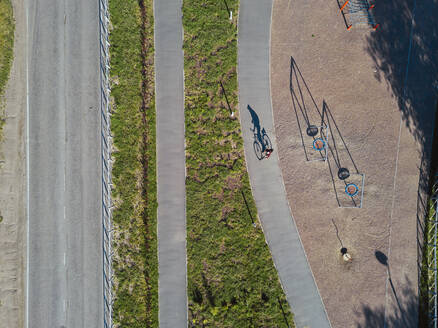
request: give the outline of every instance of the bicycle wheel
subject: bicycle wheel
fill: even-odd
[[[264,134],[263,137],[263,144],[265,145],[265,149],[272,149],[272,144],[267,134]]]
[[[254,151],[256,155],[256,157],[260,160],[264,158],[263,153],[262,148],[259,142],[255,141],[254,141],[253,145]]]

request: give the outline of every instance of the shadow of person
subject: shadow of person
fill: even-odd
[[[426,328],[426,326],[419,325],[418,316],[418,302],[416,290],[409,279],[405,276],[406,282],[403,287],[400,288],[401,294],[405,298],[401,306],[399,305],[398,311],[390,310],[392,311],[385,311],[385,306],[378,306],[374,307],[373,304],[362,305],[360,309],[354,310],[357,317],[356,322],[356,328],[381,328],[385,327],[392,328],[420,328],[418,327]]]
[[[249,112],[250,112],[253,126],[250,131],[254,133],[254,139],[253,146],[256,157],[260,160],[264,158],[269,158],[269,157],[273,150],[271,141],[269,137],[266,132],[265,128],[261,128],[260,120],[256,112],[252,109],[250,105],[246,105]]]
[[[256,112],[252,109],[250,105],[248,105],[247,108],[250,113],[252,121],[250,122],[253,124],[253,128],[251,128],[251,131],[255,133],[260,141],[261,141],[261,132],[260,121],[258,116]]]
[[[265,148],[265,144],[263,140],[262,131],[259,118],[256,112],[252,109],[250,105],[248,105],[247,108],[251,115],[252,120],[251,123],[253,124],[253,128],[250,128],[251,131],[254,132],[255,136],[262,146],[262,151],[264,151],[266,147]],[[263,127],[263,134],[265,134],[266,133]]]

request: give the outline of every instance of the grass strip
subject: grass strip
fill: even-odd
[[[156,214],[157,203],[156,186],[155,117],[154,78],[153,55],[153,13],[152,0],[110,0],[111,31],[110,43],[113,116],[111,120],[114,138],[113,193],[115,208],[113,212],[114,234],[114,251],[113,270],[115,275],[113,317],[115,327],[141,328],[146,327],[158,327],[158,261],[157,257]]]
[[[435,240],[437,240],[438,236],[435,236],[434,222],[436,219],[437,210],[434,198],[438,193],[438,188],[436,183],[432,188],[429,198],[428,205],[428,212],[425,220],[423,229],[424,233],[422,255],[422,262],[420,276],[420,288],[419,292],[420,296],[419,309],[419,327],[424,328],[429,327],[431,323],[431,319],[430,315],[433,315],[434,308],[433,307],[434,290],[435,282],[434,280],[435,276],[433,269],[434,260],[433,245]]]
[[[2,139],[2,129],[5,122],[4,113],[3,102],[3,98],[6,86],[8,80],[13,59],[13,55],[14,35],[15,24],[13,16],[13,11],[12,6],[10,0],[0,0],[0,142]]]
[[[251,192],[244,156],[240,125],[238,119],[230,117],[227,101],[238,117],[237,58],[237,18],[238,0],[228,0],[227,5],[234,15],[230,22],[225,2],[214,0],[183,0],[185,92],[187,191],[187,239],[188,275],[189,327],[293,327],[293,317],[290,311],[261,228],[258,222],[256,208]],[[227,99],[220,85],[220,80],[223,84]],[[254,219],[256,227],[252,225]]]

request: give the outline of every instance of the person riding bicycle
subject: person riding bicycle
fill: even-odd
[[[273,150],[272,148],[267,149],[269,148],[265,149],[264,152],[265,158],[270,158],[268,157],[272,154]]]

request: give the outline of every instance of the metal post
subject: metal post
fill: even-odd
[[[224,3],[226,7],[227,13],[228,11],[229,19],[232,20],[232,11],[230,11],[230,10],[226,1],[227,0],[224,0]]]

